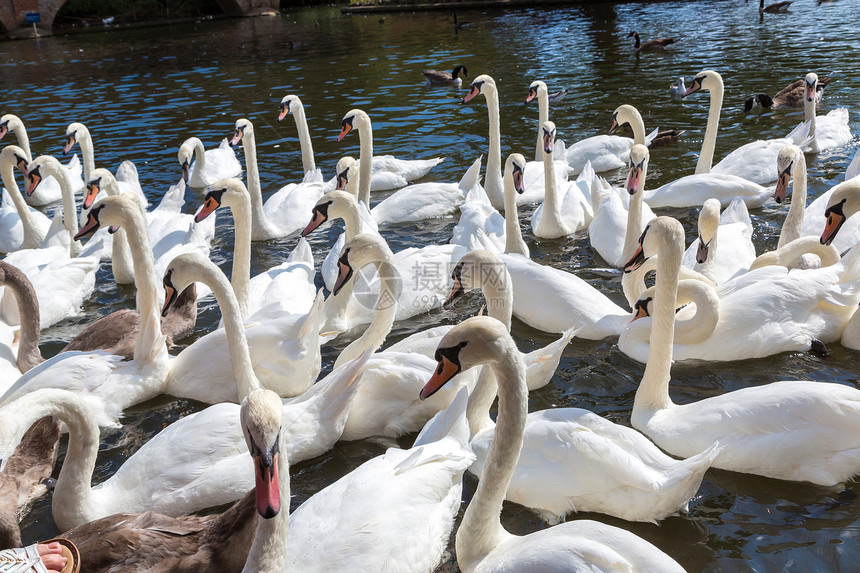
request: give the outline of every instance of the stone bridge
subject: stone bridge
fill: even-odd
[[[56,14],[67,0],[0,0],[0,30],[6,35],[12,37],[25,37],[33,35],[33,25],[27,21],[28,14],[38,14],[40,21],[37,25],[39,35],[50,35]],[[226,15],[235,16],[250,16],[279,10],[280,0],[216,0]]]

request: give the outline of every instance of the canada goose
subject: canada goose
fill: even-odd
[[[800,79],[783,88],[772,97],[764,93],[755,94],[746,99],[744,106],[744,113],[748,112],[758,105],[766,109],[775,108],[798,108],[803,106],[805,91],[805,79]],[[831,77],[819,77],[816,93],[816,101],[820,101],[825,87],[830,83]]]
[[[790,1],[783,1],[772,4],[765,6],[764,4],[764,0],[760,0],[760,5],[759,9],[760,13],[783,13],[787,12],[792,2]]]
[[[462,79],[458,76],[462,73],[464,76],[468,74],[466,67],[462,65],[457,65],[451,72],[434,70],[425,70],[421,72],[427,80],[428,83],[432,85],[451,85],[455,87],[460,87],[462,84]]]
[[[676,42],[676,38],[658,38],[646,41],[646,42],[640,44],[640,37],[637,31],[631,31],[627,37],[635,37],[635,50],[638,51],[661,50]]]

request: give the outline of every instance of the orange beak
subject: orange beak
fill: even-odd
[[[196,214],[194,218],[194,222],[198,223],[204,220],[219,207],[218,203],[212,196],[207,196],[202,207],[200,209]]]
[[[313,215],[311,220],[301,233],[301,236],[304,237],[312,232],[327,220],[327,217],[318,209],[313,209]]]
[[[460,367],[455,364],[447,358],[443,356],[439,361],[436,369],[430,379],[421,390],[419,396],[422,401],[435,393],[446,383],[460,371]]]
[[[472,85],[468,93],[461,102],[463,104],[467,103],[470,101],[480,93],[480,86]]]
[[[338,142],[342,141],[345,136],[352,130],[352,126],[348,123],[344,122],[342,125],[342,129],[337,138]]]
[[[787,194],[787,188],[790,178],[790,173],[787,169],[781,173],[777,181],[774,193],[774,200],[779,204],[783,202]]]
[[[242,140],[243,136],[243,130],[240,128],[236,128],[233,136],[229,142],[231,146],[235,146],[236,145]]]
[[[277,460],[279,454],[275,453],[272,457],[272,462],[270,466],[266,467],[261,456],[254,456],[255,474],[256,507],[259,514],[264,518],[269,519],[277,515],[281,508],[278,468]]]
[[[29,185],[26,192],[28,197],[31,196],[41,181],[42,179],[40,175],[36,172],[28,173]]]
[[[289,107],[286,105],[281,105],[280,110],[280,112],[278,116],[277,121],[280,122],[289,114]]]
[[[820,238],[820,243],[824,245],[830,245],[835,238],[837,233],[846,220],[845,216],[839,213],[831,212],[828,216],[825,228]]]
[[[630,195],[635,195],[636,192],[638,192],[641,182],[642,168],[637,165],[630,168],[627,181],[626,188]]]
[[[630,259],[623,267],[623,271],[626,273],[632,272],[636,270],[642,266],[646,259],[642,246],[640,241],[639,246]]]
[[[100,227],[100,224],[92,210],[88,215],[87,221],[83,228],[82,227],[74,237],[74,240],[77,241],[85,237],[95,231]]]
[[[524,103],[528,103],[534,99],[537,95],[537,89],[535,88],[530,88],[527,97]]]
[[[87,185],[87,193],[82,203],[82,207],[86,209],[90,208],[94,202],[100,190],[99,185],[95,183],[91,183]]]
[[[76,142],[74,135],[66,135],[66,142],[63,151],[64,155],[69,153]]]

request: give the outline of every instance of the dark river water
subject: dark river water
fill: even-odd
[[[143,188],[153,202],[180,176],[176,155],[179,144],[194,134],[210,147],[232,132],[235,120],[245,116],[255,124],[264,195],[302,177],[301,159],[293,120],[277,123],[278,102],[285,94],[298,94],[305,104],[318,165],[329,178],[339,157],[358,154],[358,137],[335,142],[344,113],[362,107],[372,117],[376,152],[414,158],[447,157],[427,179],[454,182],[487,146],[487,113],[483,98],[466,107],[457,103],[466,91],[426,86],[420,70],[467,65],[470,79],[483,72],[495,77],[500,95],[503,157],[515,150],[532,157],[538,107],[523,105],[530,82],[542,78],[552,91],[570,86],[570,94],[550,111],[560,137],[568,142],[607,131],[614,107],[626,102],[639,108],[648,127],[687,129],[679,145],[653,150],[648,176],[649,189],[693,171],[707,119],[707,94],[676,102],[666,94],[670,83],[711,67],[723,75],[726,91],[715,160],[745,142],[786,134],[802,118],[802,110],[743,114],[743,100],[754,92],[772,93],[811,70],[834,78],[819,109],[849,108],[853,133],[860,133],[860,41],[854,0],[818,4],[812,0],[795,0],[790,14],[759,17],[757,2],[706,0],[697,2],[605,3],[549,9],[460,12],[460,20],[472,23],[456,35],[448,12],[351,16],[329,8],[301,10],[272,18],[212,21],[0,43],[0,113],[15,113],[26,122],[35,154],[61,152],[66,125],[74,121],[86,123],[93,135],[97,165],[114,169],[126,158],[137,163]],[[856,485],[833,489],[714,470],[708,472],[688,515],[671,516],[659,525],[631,523],[594,514],[582,515],[628,529],[659,546],[691,571],[855,571],[860,560],[860,548],[854,545],[860,519]],[[573,340],[552,383],[530,396],[530,410],[561,406],[582,406],[626,425],[643,366],[621,354],[612,338],[597,342]],[[808,379],[858,384],[858,354],[833,343],[829,360],[798,353],[732,363],[684,363],[673,367],[672,398],[681,403],[743,387],[784,379]],[[153,433],[202,404],[163,397],[129,411],[124,430],[105,433],[94,481],[103,480]],[[537,241],[528,231],[525,238],[535,259],[576,273],[623,305],[619,275],[602,271],[585,233],[559,241]],[[385,442],[340,443],[331,453],[293,467],[293,506],[364,461],[385,451]],[[46,356],[96,316],[133,304],[133,289],[113,285],[108,267],[103,264],[94,296],[82,315],[43,332]],[[393,250],[449,240],[455,218],[382,228]],[[809,158],[809,201],[840,180],[857,144]],[[470,296],[466,305],[396,324],[391,341],[431,325],[456,322],[478,310],[480,297]],[[758,253],[774,248],[787,205],[752,210]],[[281,261],[297,241],[293,237],[253,244],[254,273]],[[27,543],[56,534],[46,499],[23,520]],[[232,254],[232,222],[226,213],[220,215],[212,256],[227,272]],[[647,38],[673,35],[680,40],[663,54],[636,54],[627,33],[634,28]],[[509,503],[502,521],[513,532],[524,533],[545,527],[533,512]],[[531,349],[555,339],[514,320],[513,333],[521,349]],[[213,328],[219,316],[213,303],[202,304],[196,336]],[[336,233],[334,227],[309,237],[320,263]],[[665,211],[680,219],[693,239],[698,208]],[[325,372],[347,341],[339,339],[322,349]],[[189,191],[187,210],[197,209],[201,197]],[[477,481],[467,477],[465,491],[469,499]],[[606,175],[617,183],[624,177],[621,172]],[[456,571],[456,563],[445,563],[441,570]]]

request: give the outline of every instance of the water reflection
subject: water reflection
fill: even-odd
[[[796,1],[790,14],[759,17],[757,4],[725,0],[620,4],[593,3],[553,9],[459,12],[471,25],[455,34],[449,12],[363,16],[347,16],[328,8],[289,12],[280,17],[217,21],[0,43],[0,67],[4,80],[0,113],[15,113],[26,121],[35,153],[60,154],[66,126],[74,120],[87,124],[93,136],[97,165],[114,169],[126,158],[136,162],[146,194],[155,202],[180,175],[176,152],[182,141],[194,134],[210,148],[232,133],[235,120],[244,116],[255,123],[262,185],[266,194],[302,177],[298,138],[292,120],[276,123],[279,100],[294,92],[304,101],[317,163],[329,177],[339,156],[358,155],[358,138],[335,142],[343,114],[356,106],[367,110],[373,122],[376,153],[413,158],[446,157],[426,179],[456,182],[478,154],[487,154],[488,119],[484,104],[459,106],[464,90],[425,85],[420,70],[465,65],[474,76],[489,72],[499,86],[503,154],[533,150],[537,107],[523,104],[531,80],[544,79],[552,91],[571,86],[571,93],[550,111],[561,138],[569,142],[607,131],[611,112],[619,103],[631,103],[641,110],[646,126],[688,130],[677,146],[653,149],[647,183],[652,188],[693,171],[708,115],[705,96],[676,102],[665,93],[671,83],[710,67],[721,72],[727,88],[714,160],[752,139],[785,136],[801,118],[799,110],[742,113],[743,99],[755,92],[772,93],[811,70],[834,77],[822,103],[822,113],[841,105],[850,108],[852,132],[859,132],[860,72],[856,70],[854,16],[850,2],[821,5]],[[582,516],[629,528],[671,554],[690,571],[800,571],[853,570],[858,557],[854,542],[860,517],[853,483],[847,492],[711,470],[687,515],[672,517],[660,525],[630,524],[597,515]],[[625,425],[643,367],[618,351],[613,341],[572,341],[552,384],[530,395],[530,409],[570,406],[585,407]],[[672,398],[685,402],[756,384],[783,379],[810,379],[859,384],[857,355],[834,344],[828,361],[799,353],[727,364],[685,363],[673,367]],[[94,482],[106,478],[156,430],[202,405],[161,397],[128,413],[124,430],[105,433]],[[607,271],[583,236],[561,241],[535,241],[527,225],[530,207],[520,213],[533,258],[578,274],[622,305],[619,273]],[[293,507],[338,477],[386,448],[390,442],[363,441],[339,445],[329,454],[293,467]],[[43,352],[49,356],[85,322],[133,302],[133,289],[112,285],[108,268],[99,270],[97,298],[86,304],[85,314],[44,332]],[[393,250],[449,240],[454,218],[382,229]],[[854,147],[808,157],[810,201],[841,179]],[[456,322],[476,312],[481,298],[472,294],[456,307],[396,324],[390,342],[429,326]],[[752,213],[758,252],[774,247],[788,206],[769,205]],[[280,262],[297,240],[292,238],[253,244],[254,273]],[[47,500],[24,519],[26,541],[51,537],[55,532]],[[211,257],[228,272],[232,254],[232,220],[222,213]],[[643,37],[672,36],[680,40],[663,54],[635,53],[627,32],[637,29]],[[508,503],[502,517],[506,527],[521,534],[543,526],[532,512]],[[515,320],[513,333],[524,351],[554,339]],[[341,228],[337,223],[310,236],[316,258],[320,261]],[[202,304],[197,330],[183,345],[212,328],[219,317],[213,302]],[[698,209],[669,209],[686,226],[688,243],[694,238]],[[324,369],[352,337],[345,336],[323,347]],[[189,190],[187,211],[199,206],[200,194]],[[469,477],[464,491],[469,499],[477,481]],[[609,180],[621,181],[623,173],[608,173]],[[457,571],[450,562],[442,570]]]

